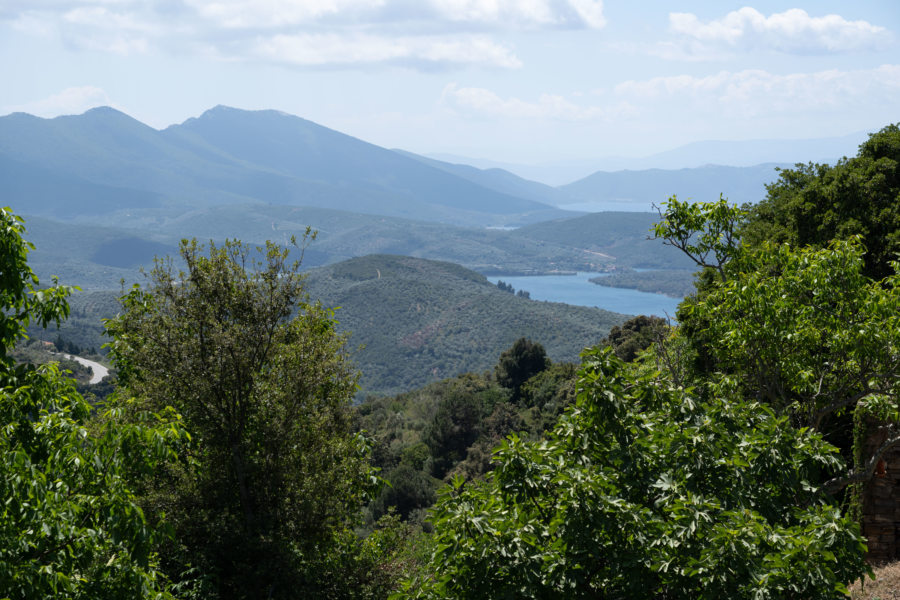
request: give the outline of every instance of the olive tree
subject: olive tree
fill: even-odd
[[[192,566],[193,574],[172,574],[177,579],[199,576],[194,589],[210,597],[290,597],[315,577],[304,570],[311,556],[322,552],[356,509],[370,480],[365,439],[352,433],[349,410],[357,379],[344,354],[344,338],[336,333],[332,311],[306,300],[298,262],[290,262],[289,251],[268,242],[264,248],[253,248],[236,241],[205,245],[183,240],[179,253],[185,267],[176,269],[172,260],[157,260],[146,287],[135,287],[123,299],[123,313],[106,323],[122,387],[151,408],[172,405],[182,416],[195,441],[191,466],[185,471],[162,472],[148,486],[147,504],[174,515],[180,547],[173,550],[172,571]]]

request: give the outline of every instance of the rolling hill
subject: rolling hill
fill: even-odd
[[[337,317],[340,329],[352,332],[350,347],[362,346],[353,359],[363,374],[361,385],[364,392],[391,394],[416,388],[431,382],[468,371],[479,372],[493,367],[500,353],[520,337],[527,337],[544,345],[553,361],[576,361],[581,350],[600,341],[614,325],[624,322],[627,316],[598,309],[534,301],[503,292],[479,274],[451,263],[388,255],[371,255],[323,267],[310,272],[307,283],[310,296],[329,306],[339,306]]]
[[[535,274],[563,271],[605,271],[617,266],[651,268],[685,268],[677,251],[645,238],[656,216],[648,213],[605,213],[536,224],[511,231],[471,228],[317,208],[249,204],[197,209],[185,212],[164,210],[140,211],[114,219],[96,218],[97,222],[108,223],[118,220],[122,226],[92,225],[27,216],[27,239],[37,245],[31,259],[33,267],[43,280],[54,274],[66,283],[89,289],[118,289],[120,280],[138,281],[138,266],[151,266],[154,257],[175,253],[180,239],[193,236],[202,241],[231,238],[258,244],[270,239],[286,246],[292,234],[300,238],[309,225],[318,231],[318,238],[305,250],[304,267],[315,267],[369,254],[398,254],[453,262],[486,274]]]
[[[452,263],[389,255],[372,255],[344,261],[308,271],[306,285],[311,300],[337,308],[338,329],[351,333],[348,347],[361,374],[361,391],[370,394],[391,394],[418,388],[428,383],[465,372],[491,369],[500,353],[523,335],[543,344],[553,361],[576,361],[581,349],[599,342],[613,326],[626,321],[626,316],[599,309],[528,300],[500,290],[482,275]],[[114,316],[119,307],[115,300],[119,291],[76,292],[72,299],[72,317],[60,330],[32,331],[35,339],[55,340],[57,336],[84,347],[98,348],[103,344],[101,319]]]
[[[611,258],[615,266],[644,269],[691,269],[695,265],[678,250],[665,245],[659,240],[650,239],[650,229],[659,218],[659,214],[646,212],[601,212],[572,218],[549,221],[523,227],[509,233],[511,238],[518,238],[550,244],[565,244]]]

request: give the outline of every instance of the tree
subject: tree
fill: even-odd
[[[630,319],[620,326],[616,325],[610,331],[604,343],[613,348],[619,358],[627,362],[635,360],[640,352],[647,349],[655,342],[668,333],[669,328],[665,320],[655,316],[640,315]]]
[[[820,477],[841,467],[835,448],[809,429],[797,429],[765,404],[746,401],[726,379],[706,399],[657,379],[638,377],[608,349],[593,349],[584,355],[576,407],[567,412],[547,440],[526,442],[513,435],[495,453],[496,468],[481,483],[458,480],[440,498],[434,510],[434,551],[427,576],[408,581],[406,593],[419,598],[786,598],[841,598],[846,584],[867,571],[863,558],[865,549],[857,525],[813,485]]]
[[[520,388],[528,379],[544,370],[549,366],[550,362],[542,345],[525,338],[518,338],[511,347],[502,353],[495,368],[496,379],[499,384],[512,390],[514,403],[518,399]]]
[[[835,241],[824,248],[797,248],[765,241],[741,247],[736,240],[720,254],[728,258],[715,269],[721,277],[708,280],[696,297],[684,303],[678,311],[681,332],[696,353],[704,356],[702,371],[692,374],[696,384],[716,372],[728,373],[740,383],[744,395],[766,402],[783,414],[789,415],[796,427],[809,427],[822,431],[837,418],[857,411],[883,419],[885,442],[871,456],[863,457],[848,474],[837,477],[825,486],[834,493],[850,483],[871,479],[881,455],[900,443],[900,278],[897,273],[875,282],[867,276],[866,252],[857,236],[849,241]],[[678,202],[666,210],[667,220],[657,226],[657,235],[707,239],[706,231],[734,230],[745,213],[735,207],[726,210],[719,205],[698,204],[689,215]],[[852,440],[849,430],[835,432],[845,440]],[[853,419],[843,418],[843,430],[851,428]],[[688,246],[684,251],[697,253],[703,250]]]
[[[822,164],[797,165],[795,169],[781,170],[777,181],[767,186],[767,197],[757,205],[750,208],[749,222],[741,235],[745,242],[753,245],[765,240],[788,243],[795,247],[810,245],[821,248],[836,239],[846,240],[857,235],[866,249],[864,273],[871,278],[880,279],[893,273],[892,263],[900,251],[900,139],[900,124],[892,124],[871,135],[860,147],[856,157],[843,159],[833,166]]]
[[[129,423],[121,419],[128,400],[109,405],[102,421],[91,420],[92,407],[76,393],[73,381],[61,375],[55,365],[14,364],[9,355],[31,322],[45,326],[68,316],[67,297],[72,289],[59,285],[37,290],[39,282],[27,263],[27,252],[33,247],[22,240],[23,221],[4,208],[0,213],[0,397],[0,557],[0,593],[10,599],[52,598],[171,598],[157,568],[156,545],[166,537],[165,525],[148,523],[136,501],[135,486],[139,477],[174,459],[176,450],[188,439],[175,414],[138,413]]]
[[[343,350],[344,339],[335,332],[332,312],[305,300],[298,262],[290,263],[288,251],[270,243],[256,250],[233,240],[206,248],[195,241],[183,241],[179,251],[185,270],[175,271],[172,260],[157,260],[147,288],[134,287],[123,299],[123,313],[106,323],[122,387],[150,408],[171,404],[182,414],[196,441],[193,464],[186,472],[168,471],[149,483],[148,505],[173,515],[180,547],[173,550],[172,571],[191,565],[202,573],[203,594],[209,597],[294,597],[316,574],[307,572],[311,555],[322,551],[345,525],[349,515],[356,511],[370,481],[365,438],[351,434],[349,407],[355,388],[355,378]],[[173,572],[172,577],[185,579],[189,576]]]
[[[423,433],[423,438],[430,450],[433,458],[432,471],[436,477],[442,477],[457,463],[465,459],[469,447],[481,435],[480,426],[485,413],[486,407],[481,394],[465,389],[453,389],[441,399],[433,418]]]

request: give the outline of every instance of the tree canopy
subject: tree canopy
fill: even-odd
[[[498,363],[495,367],[495,375],[498,383],[503,386],[512,390],[514,401],[518,400],[521,386],[529,379],[551,365],[544,348],[541,344],[525,338],[518,338],[512,346],[501,354]]]
[[[726,382],[707,398],[653,377],[636,378],[609,348],[587,352],[579,376],[577,405],[561,419],[547,440],[527,442],[513,435],[495,452],[496,467],[482,483],[458,480],[442,495],[434,511],[435,549],[428,575],[408,583],[407,593],[420,598],[594,598],[598,597],[723,598],[840,598],[848,582],[866,572],[859,527],[815,487],[816,480],[842,466],[835,449],[810,429],[797,429],[765,404],[747,401]]]
[[[170,404],[180,412],[196,440],[188,469],[159,473],[148,485],[147,504],[157,511],[165,510],[175,520],[178,545],[172,550],[173,568],[198,567],[203,578],[190,584],[209,598],[294,597],[298,590],[315,590],[316,574],[308,572],[312,554],[321,553],[345,527],[371,481],[365,438],[351,433],[349,408],[356,381],[343,349],[344,339],[335,333],[332,311],[305,301],[298,263],[289,262],[289,251],[268,243],[265,248],[252,248],[234,241],[206,246],[184,240],[179,251],[185,269],[176,271],[171,260],[157,262],[146,288],[135,287],[123,300],[123,314],[107,323],[122,388],[150,408]],[[173,578],[190,580],[191,574],[172,572]]]
[[[750,220],[742,236],[746,243],[755,244],[763,240],[788,243],[794,247],[810,246],[824,247],[833,240],[857,236],[866,250],[864,273],[871,278],[880,279],[894,272],[891,264],[900,252],[900,124],[891,124],[872,135],[860,147],[857,156],[840,160],[835,165],[815,164],[799,165],[794,169],[781,170],[777,181],[767,186],[767,196],[762,202],[750,208]]]
[[[168,536],[165,524],[148,522],[136,499],[139,478],[176,459],[176,451],[188,440],[177,416],[167,410],[157,414],[140,411],[127,420],[122,415],[131,403],[124,399],[109,405],[101,422],[91,419],[92,408],[75,390],[73,382],[52,365],[15,364],[8,354],[24,335],[28,323],[46,324],[64,319],[69,312],[66,298],[72,289],[57,285],[43,290],[26,262],[30,245],[22,240],[23,222],[4,208],[0,213],[0,324],[0,498],[0,593],[9,599],[54,598],[69,599],[168,598],[167,583],[158,570],[156,548]]]

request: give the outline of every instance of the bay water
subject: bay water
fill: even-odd
[[[523,290],[529,292],[532,300],[559,302],[575,305],[596,307],[615,312],[632,315],[652,315],[674,319],[676,307],[682,299],[628,289],[602,286],[589,282],[590,278],[607,275],[602,273],[578,273],[574,275],[510,276],[491,276],[487,279],[495,285],[499,279],[513,286],[516,291]]]

